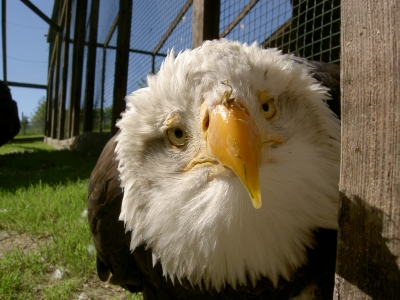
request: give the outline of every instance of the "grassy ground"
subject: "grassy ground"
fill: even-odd
[[[18,151],[21,152],[26,151],[31,152],[31,150],[35,150],[40,152],[43,151],[54,151],[56,150],[52,147],[42,142],[36,142],[22,143],[16,142],[20,139],[19,138],[15,138],[15,143],[7,143],[0,147],[0,155],[5,154],[12,154]]]
[[[19,139],[34,138],[44,138],[44,135],[42,134],[38,134],[24,135],[18,134],[18,135],[14,137],[14,140],[18,141]]]
[[[0,299],[141,299],[140,295],[129,295],[125,292],[107,298],[103,295],[93,296],[94,291],[87,291],[94,285],[99,285],[99,281],[96,277],[94,248],[87,225],[86,212],[88,179],[98,157],[64,150],[58,152],[42,142],[37,142],[29,144],[9,144],[0,148],[0,205],[0,248],[4,248],[0,255]],[[8,249],[6,244],[14,241]]]

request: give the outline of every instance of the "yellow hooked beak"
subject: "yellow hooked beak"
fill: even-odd
[[[207,146],[208,150],[215,160],[234,171],[246,189],[252,201],[253,206],[258,209],[262,206],[259,175],[259,157],[262,143],[260,133],[253,120],[239,102],[235,101],[229,101],[216,106],[209,116],[209,123],[207,133]]]

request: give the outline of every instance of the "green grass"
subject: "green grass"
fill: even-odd
[[[43,134],[39,134],[25,135],[21,135],[19,134],[13,138],[16,141],[20,140],[18,139],[34,138],[44,138],[44,135]]]
[[[79,153],[67,150],[56,150],[50,146],[42,142],[36,142],[28,144],[23,143],[10,145],[8,144],[0,148],[0,165],[0,187],[6,190],[13,191],[25,187],[34,187],[40,183],[53,185],[58,184],[64,184],[70,181],[75,181],[79,179],[88,179],[93,168],[97,160],[97,155],[95,156],[88,154]],[[26,151],[22,153],[20,152],[3,153],[7,151]],[[33,153],[28,152],[33,150]]]
[[[44,151],[55,151],[55,149],[49,145],[44,143],[45,142],[38,141],[37,142],[23,143],[7,143],[0,147],[0,155],[5,154],[9,154],[16,151],[25,151],[29,150]]]
[[[36,143],[12,145],[0,148],[3,153],[0,157],[0,230],[23,233],[35,241],[40,241],[38,248],[26,251],[16,248],[6,253],[0,260],[0,299],[72,299],[77,298],[77,292],[81,290],[83,285],[91,280],[98,280],[95,271],[95,256],[93,252],[93,244],[84,212],[87,206],[87,188],[90,174],[97,160],[97,155],[93,156],[65,150],[59,151],[53,149],[42,142]],[[51,273],[58,269],[64,274],[60,280],[51,280]],[[13,154],[4,154],[7,151],[34,149],[33,153]],[[141,299],[141,295],[130,295],[127,299]]]

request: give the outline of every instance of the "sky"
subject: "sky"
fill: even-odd
[[[6,0],[7,62],[7,80],[16,82],[46,85],[47,81],[47,75],[49,48],[46,37],[50,26],[19,0]],[[289,18],[291,10],[289,0],[277,0],[269,1],[263,0],[258,3],[260,8],[250,12],[226,38],[251,43],[255,41],[261,42]],[[10,86],[13,99],[17,102],[20,116],[32,117],[40,99],[46,96],[46,90],[42,89],[23,88]],[[233,19],[246,5],[250,0],[222,0],[221,5],[221,28],[230,23]],[[54,1],[48,0],[29,0],[50,18],[51,17]],[[0,80],[4,80],[3,73],[3,58],[2,47],[0,47]],[[267,11],[272,12],[268,23],[264,23]],[[175,34],[183,34],[178,29]],[[165,47],[172,47],[167,42]],[[227,17],[223,14],[227,12]],[[171,40],[175,40],[172,35]],[[190,40],[187,45],[190,46]]]
[[[44,21],[25,5],[21,1],[13,0],[7,0],[6,3],[7,65],[7,80],[15,82],[29,83],[46,85],[47,81],[48,53],[49,46],[47,42],[48,24]],[[17,102],[21,119],[22,114],[28,117],[32,117],[40,99],[46,96],[46,90],[42,89],[23,88],[10,86],[12,97]],[[51,17],[53,5],[53,1],[45,0],[31,0],[32,3],[48,16]],[[0,53],[1,57],[0,62],[0,79],[4,81],[3,68],[3,50],[1,45]]]

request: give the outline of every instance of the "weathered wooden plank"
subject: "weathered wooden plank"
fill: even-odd
[[[341,62],[342,110],[342,153],[340,189],[342,203],[339,219],[339,227],[337,273],[335,285],[335,299],[399,299],[400,295],[400,129],[400,2],[396,0],[342,0],[342,58]]]
[[[219,35],[220,11],[220,0],[193,0],[193,9],[192,32],[192,47],[195,48],[201,45],[204,40],[218,39]]]
[[[125,98],[127,87],[129,60],[130,39],[132,11],[132,0],[120,0],[117,45],[117,51],[115,63],[115,76],[114,81],[113,102],[112,117],[111,130],[114,134],[117,130],[115,124],[120,115],[125,109]]]

